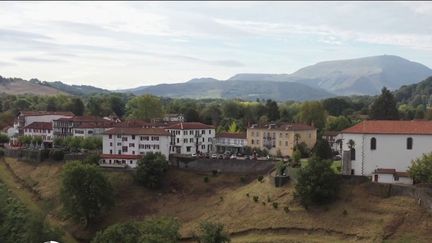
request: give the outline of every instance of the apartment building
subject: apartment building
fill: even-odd
[[[169,150],[171,154],[178,154],[191,155],[205,153],[210,153],[212,150],[212,144],[215,137],[215,128],[212,126],[197,122],[180,122],[165,128],[171,135],[170,146]]]

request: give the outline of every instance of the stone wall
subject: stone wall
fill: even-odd
[[[229,173],[238,173],[242,174],[265,173],[269,172],[275,165],[275,161],[268,161],[246,160],[232,160],[210,159],[198,159],[187,163],[179,162],[177,167],[197,171],[201,171],[205,172],[215,170],[222,172]]]

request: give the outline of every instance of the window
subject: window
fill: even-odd
[[[117,146],[121,146],[122,144],[123,143],[119,142],[118,141]]]
[[[394,181],[399,181],[399,175],[395,174],[394,175]]]
[[[407,150],[412,150],[413,144],[413,140],[410,136],[408,139],[407,137],[407,143],[406,141],[407,145],[405,146],[407,146]]]
[[[254,144],[254,140],[252,138],[251,143],[252,144]]]
[[[141,138],[141,141],[149,141],[149,137],[147,136],[141,136],[140,140]]]
[[[204,149],[205,149],[205,145],[202,145],[201,148]]]
[[[128,141],[128,138],[127,137],[123,137],[122,140],[123,141]]]
[[[142,145],[141,143],[139,146],[139,149],[143,149],[144,147],[143,143]]]
[[[113,153],[111,149],[110,152],[111,155]]]
[[[356,152],[354,148],[352,148],[351,151],[351,160],[355,160],[356,158]]]
[[[191,147],[189,146],[187,147],[186,148],[187,152],[191,152]]]
[[[175,143],[180,143],[179,140],[179,138],[177,138],[177,142]]]
[[[254,132],[252,130],[251,135],[252,136],[254,136]]]
[[[208,142],[211,142],[212,139],[210,138],[208,138]]]
[[[159,141],[159,137],[155,136],[152,136],[151,139],[153,141]]]
[[[94,131],[90,130],[89,129],[88,134],[93,134],[93,132]]]
[[[189,132],[189,135],[193,135],[193,131],[191,129]]]
[[[128,147],[127,146],[123,146],[122,148],[122,152],[128,152]]]
[[[191,138],[190,139],[190,143],[191,143],[195,142],[193,140],[195,139]]]
[[[259,145],[260,143],[260,141],[258,140],[256,140],[256,144]]]
[[[135,135],[132,135],[132,140],[135,140]]]
[[[117,138],[121,138],[121,137],[120,133],[118,136],[117,134]]]
[[[185,138],[184,141],[184,143],[188,143],[188,139]]]
[[[114,143],[110,142],[110,146],[113,146],[113,144]]]
[[[288,146],[288,141],[285,141],[285,146]]]
[[[376,150],[376,138],[374,137],[372,137],[370,141],[370,149],[372,150]]]
[[[209,130],[209,134],[211,134],[211,130]]]
[[[135,147],[135,144],[133,143],[129,143],[129,147]]]
[[[201,134],[205,134],[205,129],[204,131],[203,129]]]

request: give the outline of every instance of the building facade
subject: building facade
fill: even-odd
[[[217,134],[214,140],[213,146],[214,150],[213,152],[218,153],[224,153],[228,151],[228,152],[235,153],[243,153],[244,151],[244,147],[247,146],[247,142],[246,133],[236,133],[222,132],[224,133]]]
[[[62,118],[69,118],[74,116],[75,115],[71,112],[56,112],[36,111],[21,111],[17,116],[14,123],[14,127],[18,130],[18,135],[24,135],[24,127],[29,125],[34,122],[47,122],[51,123],[55,120]]]
[[[280,155],[285,157],[288,156],[292,156],[296,144],[305,143],[307,147],[311,149],[315,146],[317,138],[317,129],[311,126],[303,124],[297,124],[282,123],[278,124],[268,124],[263,126],[253,125],[247,129],[247,144],[249,147],[269,150],[270,155],[276,156]]]
[[[394,183],[405,183],[397,178],[404,177],[412,161],[422,156],[423,154],[432,152],[432,122],[428,121],[391,121],[367,120],[341,132],[343,151],[350,151],[349,160],[343,162],[343,170],[347,174],[367,176],[373,176],[372,180],[378,182],[388,182],[389,180],[380,181],[380,178],[388,177],[389,173],[394,177]]]
[[[215,138],[215,128],[212,126],[197,122],[182,122],[164,128],[171,134],[170,147],[170,154],[176,154],[191,155],[205,153],[210,153],[212,150],[213,139]]]
[[[75,116],[71,117],[66,117],[54,120],[53,119],[53,124],[54,136],[57,138],[64,138],[68,136],[75,136],[75,134],[82,137],[95,135],[101,135],[100,131],[109,128],[114,127],[115,122],[110,120],[95,116]],[[87,132],[90,131],[90,133]]]
[[[135,168],[137,165],[137,161],[147,153],[152,152],[159,152],[164,155],[168,160],[169,156],[169,148],[170,134],[163,129],[159,128],[114,128],[106,130],[103,134],[103,152],[101,156],[100,165],[108,167],[128,167]]]
[[[50,122],[34,122],[24,127],[23,131],[25,136],[37,137],[41,137],[44,144],[49,145],[47,144],[52,144],[53,140],[53,134],[52,123]]]

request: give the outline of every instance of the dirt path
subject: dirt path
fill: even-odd
[[[39,197],[32,191],[28,189],[26,185],[21,184],[20,181],[7,165],[3,157],[0,160],[0,179],[15,196],[31,211],[37,214],[45,215],[47,214],[42,208],[37,201]],[[64,234],[62,238],[63,242],[68,243],[77,243],[77,241],[65,230],[61,228],[61,224],[55,218],[51,217],[47,217],[47,222],[48,220],[49,225],[58,227],[63,230]]]

